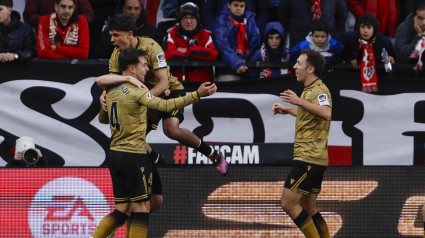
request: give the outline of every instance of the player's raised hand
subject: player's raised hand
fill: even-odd
[[[213,94],[217,91],[217,88],[216,84],[208,82],[206,82],[201,84],[197,91],[199,96],[202,97],[204,97],[209,96]]]
[[[288,102],[294,105],[300,105],[300,99],[297,95],[296,93],[291,90],[288,89],[281,93],[280,94],[280,98],[284,99],[283,100],[283,101]]]

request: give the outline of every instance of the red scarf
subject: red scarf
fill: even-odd
[[[377,75],[376,71],[375,58],[373,50],[372,45],[375,39],[375,37],[368,41],[364,40],[360,36],[359,41],[360,44],[357,55],[362,54],[361,69],[361,74],[362,91],[369,93],[378,91],[377,84]],[[359,60],[359,56],[357,59]]]
[[[313,21],[318,20],[320,20],[321,14],[321,1],[319,0],[312,0],[313,6],[312,4],[311,11],[313,14],[312,22]]]
[[[237,43],[236,54],[242,56],[248,55],[250,51],[249,52],[249,48],[248,41],[246,35],[246,29],[245,27],[247,23],[247,19],[245,17],[243,22],[239,22],[233,19],[229,16],[228,16],[233,25],[237,28],[238,28],[237,37]]]
[[[422,71],[423,66],[422,57],[423,53],[425,50],[425,36],[422,36],[421,39],[418,40],[414,49],[410,55],[409,58],[415,59],[418,58],[418,60],[416,64],[413,69],[414,70],[417,72],[420,71]]]
[[[65,45],[72,46],[76,46],[78,43],[78,30],[79,32],[78,22],[73,22],[75,23],[71,23],[71,25],[67,27],[67,30],[66,35],[62,44]],[[57,42],[57,38],[58,30],[56,15],[56,13],[52,13],[50,16],[49,37],[49,42],[52,44],[59,44],[62,42]]]

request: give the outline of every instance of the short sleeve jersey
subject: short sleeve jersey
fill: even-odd
[[[327,145],[331,121],[316,116],[310,113],[301,107],[298,107],[296,121],[296,129],[294,145],[294,160],[299,160],[304,162],[326,166],[328,165],[328,154]],[[306,87],[304,89],[302,93],[301,98],[313,104],[332,108],[332,102],[331,95],[328,88],[326,86],[319,78]]]
[[[133,153],[146,153],[145,144],[147,121],[147,108],[163,111],[171,112],[180,109],[197,101],[199,101],[199,97],[196,91],[188,94],[182,97],[165,100],[159,97],[155,97],[146,89],[139,89],[135,86],[129,83],[115,85],[107,90],[106,99],[108,113],[101,109],[99,116],[99,121],[103,123],[109,123],[111,131],[111,142],[110,149],[112,150]]]
[[[159,44],[150,38],[137,36],[138,42],[136,49],[141,49],[147,51],[147,55],[145,56],[149,70],[145,78],[145,83],[148,88],[152,88],[158,83],[159,79],[155,77],[154,72],[158,70],[167,70],[168,79],[169,83],[169,91],[177,90],[181,90],[185,88],[183,86],[176,77],[172,76],[168,69],[168,67],[164,52]],[[119,65],[118,59],[120,52],[115,48],[110,58],[109,63],[109,72],[113,74],[121,74],[121,69]]]

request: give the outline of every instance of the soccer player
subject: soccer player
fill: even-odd
[[[272,108],[273,114],[290,114],[296,117],[296,126],[294,146],[294,157],[292,167],[286,179],[282,193],[281,200],[281,205],[283,209],[294,221],[294,222],[307,238],[330,237],[326,222],[319,212],[316,206],[317,197],[320,191],[324,173],[328,164],[328,156],[327,143],[330,127],[332,102],[329,90],[319,77],[324,69],[325,61],[323,57],[318,52],[308,49],[304,49],[301,53],[294,67],[295,73],[298,81],[304,84],[304,89],[300,98],[291,90],[286,90],[279,95],[284,101],[297,106],[297,108],[287,107],[281,104],[273,104]]]
[[[169,73],[164,53],[160,45],[150,38],[142,37],[136,37],[132,34],[135,30],[134,21],[131,16],[123,14],[118,14],[113,17],[109,23],[110,34],[112,43],[116,47],[113,52],[109,61],[109,72],[112,74],[121,74],[120,66],[117,60],[121,51],[127,48],[135,48],[142,49],[148,52],[146,59],[150,70],[146,76],[145,84],[150,90],[153,95],[157,96],[161,95],[167,98],[174,98],[186,95],[183,85],[177,79]],[[199,138],[195,134],[188,130],[180,127],[180,123],[184,120],[183,109],[169,113],[164,113],[161,115],[163,124],[163,128],[165,135],[170,138],[195,149],[211,159],[214,164],[221,175],[226,175],[228,170],[228,163],[222,153],[213,149]],[[117,78],[117,80],[106,80],[97,83],[104,86],[124,82],[126,78]],[[153,128],[156,128],[156,122],[153,122]]]
[[[106,237],[125,222],[131,214],[131,219],[127,228],[127,237],[147,237],[150,209],[150,200],[153,176],[152,169],[152,163],[148,156],[145,147],[145,141],[147,122],[147,108],[171,112],[198,101],[202,97],[212,95],[217,89],[215,84],[204,83],[195,91],[182,97],[165,100],[154,96],[145,88],[135,86],[129,82],[108,87],[106,95],[107,112],[102,108],[99,115],[99,122],[104,123],[109,123],[111,131],[111,144],[107,159],[113,185],[113,192],[115,200],[115,210],[103,218],[93,233],[92,238]],[[131,48],[127,48],[121,52],[118,60],[122,70],[122,76],[127,78],[131,81],[137,80],[144,82],[146,74],[149,70],[146,59],[147,51]],[[118,77],[110,74],[99,77],[98,79]]]

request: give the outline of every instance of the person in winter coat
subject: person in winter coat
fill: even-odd
[[[279,14],[282,25],[289,34],[289,47],[292,48],[298,43],[306,37],[311,29],[312,23],[317,20],[321,20],[327,24],[330,34],[334,36],[338,33],[345,32],[345,25],[348,14],[348,10],[346,0],[291,0],[281,0]]]
[[[351,11],[355,17],[357,22],[365,13],[370,13],[374,15],[378,20],[379,26],[378,32],[385,34],[393,38],[395,37],[396,29],[398,25],[400,17],[400,0],[347,0],[348,6]]]
[[[167,41],[167,47],[165,54],[167,60],[185,60],[189,59],[215,61],[217,59],[218,53],[214,46],[210,31],[204,30],[202,26],[199,22],[200,18],[198,6],[192,2],[188,2],[180,7],[179,16],[179,24],[168,30]],[[214,77],[212,67],[185,67],[184,70],[180,67],[171,67],[170,72],[181,81],[187,80],[190,81],[213,81]]]
[[[249,70],[244,61],[250,58],[253,53],[260,47],[260,35],[255,20],[255,14],[248,10],[246,10],[246,0],[229,0],[227,7],[224,8],[222,14],[218,17],[215,28],[213,32],[215,36],[216,47],[219,51],[224,61],[230,66],[231,70],[222,68],[220,74],[217,67],[216,69],[219,75],[217,79],[219,81],[231,81],[240,79],[240,77],[249,77],[249,75],[244,74]]]
[[[344,47],[342,43],[332,38],[326,25],[320,21],[313,22],[312,31],[306,37],[306,39],[298,43],[291,51],[291,60],[294,61],[299,57],[301,50],[306,49],[311,49],[316,51],[320,53],[326,60],[326,64],[330,64],[342,62],[342,54]]]
[[[18,12],[12,10],[13,6],[13,0],[0,0],[0,63],[10,62],[15,61],[27,59],[34,58],[36,54],[35,47],[35,37],[34,33],[32,29],[29,25],[25,23],[20,21],[21,17]]]
[[[397,53],[397,57],[401,62],[410,64],[410,63],[414,64],[413,69],[417,72],[422,71],[423,69],[424,58],[423,57],[425,49],[425,3],[419,3],[413,13],[407,16],[405,20],[398,26],[396,34],[395,46]]]
[[[389,56],[389,60],[393,65],[395,52],[390,37],[378,32],[379,26],[377,19],[372,14],[368,13],[359,19],[359,27],[357,31],[353,32],[346,32],[337,38],[344,46],[344,52],[343,54],[346,62],[350,62],[355,69],[360,69],[362,82],[362,91],[367,92],[375,92],[378,90],[377,85],[377,65],[383,63],[382,52],[384,48]]]
[[[136,26],[136,32],[132,33],[136,36],[141,36],[148,37],[153,39],[160,45],[162,45],[164,36],[156,27],[146,22],[147,16],[148,18],[148,13],[144,7],[139,0],[120,0],[117,7],[117,13],[121,13],[133,16],[135,20]],[[109,59],[115,47],[112,45],[111,38],[109,31],[109,27],[106,27],[102,33],[95,47],[92,58]]]
[[[261,46],[261,48],[254,53],[250,60],[250,61],[275,62],[280,62],[280,63],[288,61],[289,51],[285,46],[284,41],[285,37],[285,33],[282,25],[278,22],[269,22],[266,26],[264,33],[264,42]],[[259,70],[255,70],[255,77],[263,78],[267,78],[279,76],[288,73],[288,69],[276,68],[264,68]]]
[[[56,0],[54,13],[44,16],[40,20],[37,35],[37,53],[39,58],[56,59],[87,59],[89,51],[89,29],[87,21],[84,17],[78,16],[75,10],[75,0]]]
[[[230,0],[206,0],[203,9],[203,16],[202,16],[204,28],[211,31],[214,31],[216,19],[219,17],[229,1]],[[251,12],[255,14],[255,20],[261,34],[264,32],[265,26],[270,20],[270,6],[269,1],[261,0],[246,0],[246,8],[250,10]],[[275,1],[280,1],[278,0],[272,0]]]

